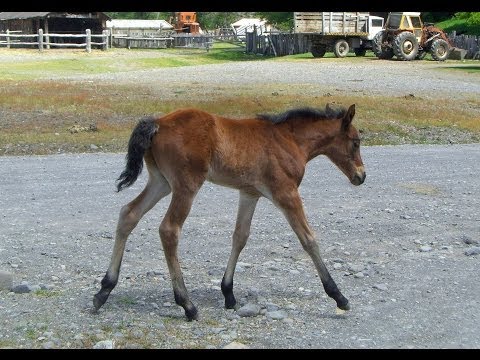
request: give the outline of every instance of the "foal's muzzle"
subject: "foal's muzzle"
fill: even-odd
[[[366,176],[366,172],[362,169],[360,172],[356,172],[354,176],[350,180],[353,185],[357,186],[363,184],[363,183],[365,180]]]

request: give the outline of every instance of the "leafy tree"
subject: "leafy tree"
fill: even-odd
[[[472,26],[480,26],[480,12],[458,12],[456,13],[455,14],[455,18],[460,19],[466,20],[467,25]]]
[[[271,24],[276,28],[280,30],[287,31],[291,31],[294,25],[293,16],[293,12],[257,12],[257,17],[267,20],[267,22]]]
[[[435,23],[450,19],[454,16],[454,12],[421,12],[421,17],[424,22],[431,22]]]
[[[203,29],[208,29],[210,30],[223,27],[230,27],[230,24],[235,22],[243,18],[248,17],[254,17],[254,13],[244,12],[197,12],[197,20],[202,28]]]

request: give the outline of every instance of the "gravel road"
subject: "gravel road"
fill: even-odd
[[[318,235],[321,252],[334,278],[354,309],[342,315],[335,314],[335,303],[325,295],[313,265],[280,212],[264,198],[259,203],[253,221],[250,240],[241,255],[235,278],[234,289],[243,311],[225,310],[219,285],[228,258],[237,204],[237,191],[206,183],[196,198],[192,211],[184,226],[180,248],[180,257],[187,287],[200,313],[199,321],[187,322],[182,308],[175,305],[168,272],[158,236],[158,226],[170,199],[166,198],[144,217],[129,238],[118,285],[98,314],[91,314],[92,298],[107,267],[113,244],[113,236],[119,209],[143,188],[146,178],[145,172],[132,187],[120,193],[114,192],[114,182],[123,168],[125,154],[67,154],[47,156],[0,157],[0,203],[2,223],[0,230],[0,272],[4,283],[12,274],[14,291],[0,290],[0,347],[9,348],[221,348],[225,347],[282,348],[480,348],[479,326],[480,320],[480,248],[479,177],[480,144],[442,146],[389,146],[362,147],[362,153],[368,176],[364,185],[355,188],[324,156],[310,161],[301,189],[308,219]]]
[[[84,75],[70,75],[63,78],[68,81],[80,81],[107,82],[117,84],[133,84],[149,87],[153,92],[166,98],[175,97],[179,90],[184,89],[193,97],[203,95],[214,95],[225,90],[223,86],[229,86],[229,91],[236,91],[230,88],[235,85],[239,91],[255,90],[258,86],[270,86],[287,94],[291,86],[302,86],[303,93],[317,96],[327,94],[341,94],[348,93],[372,96],[403,96],[411,94],[422,99],[437,99],[444,96],[459,99],[472,99],[480,97],[480,75],[459,71],[444,70],[452,67],[452,63],[446,62],[419,61],[414,62],[386,61],[368,58],[342,62],[337,59],[311,59],[287,62],[281,60],[269,60],[257,62],[250,61],[196,66],[152,69],[104,74]],[[457,62],[454,66],[463,66]]]

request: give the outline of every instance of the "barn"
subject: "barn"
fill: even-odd
[[[111,19],[109,16],[101,12],[0,12],[0,32],[4,33],[8,30],[11,32],[20,32],[24,34],[36,34],[40,28],[45,33],[74,34],[85,33],[86,29],[90,29],[92,34],[101,34],[106,28],[106,21]]]

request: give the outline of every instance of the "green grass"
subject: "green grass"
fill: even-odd
[[[480,74],[480,65],[475,65],[471,64],[473,65],[465,65],[451,66],[441,68],[443,69],[451,69],[456,70],[463,71],[467,73]]]
[[[245,54],[244,47],[225,43],[216,43],[208,52],[204,49],[177,49],[173,48],[165,49],[153,49],[149,51],[142,50],[112,49],[105,51],[96,51],[89,54],[85,52],[58,50],[48,50],[49,52],[40,53],[33,49],[0,49],[0,52],[29,56],[35,55],[39,56],[31,61],[25,60],[0,63],[0,80],[31,80],[66,75],[81,75],[109,73],[158,68],[189,66],[239,61],[254,61],[268,58],[250,54]],[[63,58],[50,58],[54,51]],[[127,56],[138,51],[144,56]]]
[[[59,291],[43,289],[41,289],[34,292],[34,295],[40,297],[45,297],[45,298],[58,296],[62,293]]]

